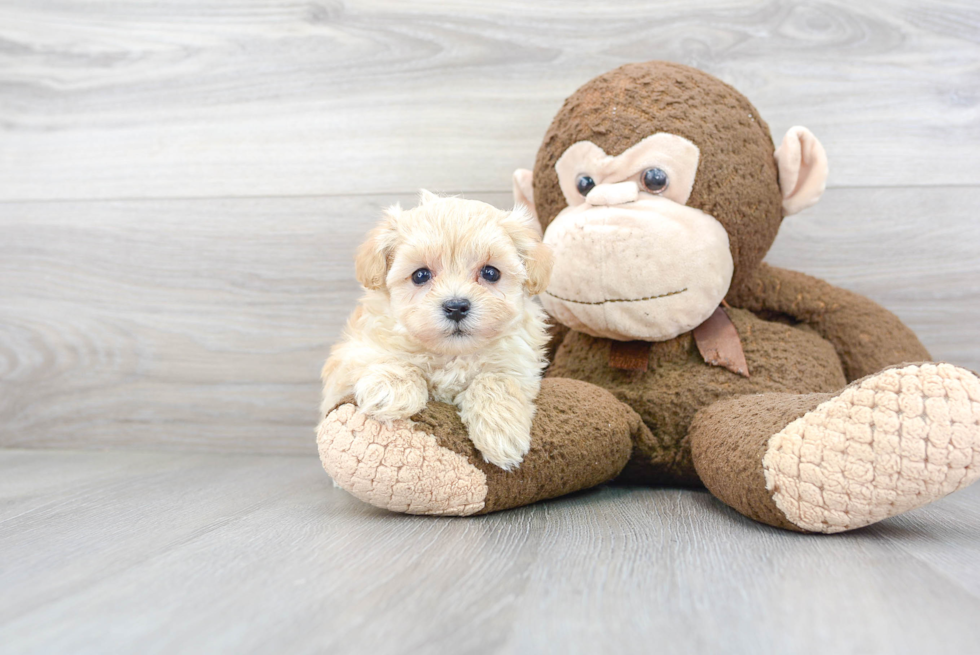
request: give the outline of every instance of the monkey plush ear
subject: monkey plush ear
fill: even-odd
[[[814,135],[804,127],[796,126],[789,129],[775,154],[779,177],[779,184],[782,194],[783,216],[789,216],[809,207],[817,202],[825,190],[828,171],[827,155],[823,147]]]
[[[513,174],[513,193],[515,206],[519,206],[523,205],[534,220],[532,221],[540,233],[540,225],[537,214],[533,195],[533,171],[526,169],[516,169]]]
[[[355,276],[359,283],[367,289],[372,290],[378,290],[384,288],[390,260],[397,242],[397,232],[394,224],[401,213],[401,206],[395,205],[386,210],[384,220],[368,234],[368,238],[358,249],[355,256]]]

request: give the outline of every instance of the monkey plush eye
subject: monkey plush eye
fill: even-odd
[[[420,268],[413,273],[411,277],[413,283],[418,286],[424,285],[426,283],[431,279],[432,275],[430,270],[426,268]]]
[[[657,167],[645,170],[642,175],[642,182],[645,189],[651,193],[658,194],[664,191],[668,185],[669,180],[666,172]]]
[[[576,188],[583,197],[587,195],[595,186],[595,181],[590,176],[584,175],[580,175],[576,180]]]
[[[499,270],[492,266],[487,265],[483,267],[480,272],[480,277],[486,281],[492,283],[497,282],[500,278],[500,274]]]

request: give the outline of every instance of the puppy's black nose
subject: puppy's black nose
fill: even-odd
[[[460,322],[465,317],[470,309],[470,304],[469,300],[462,298],[453,298],[443,303],[443,308],[446,315],[451,321]]]

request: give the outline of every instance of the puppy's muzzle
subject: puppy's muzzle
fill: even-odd
[[[442,307],[447,318],[457,323],[463,320],[467,315],[470,309],[470,303],[468,299],[460,298],[453,298],[443,303]]]

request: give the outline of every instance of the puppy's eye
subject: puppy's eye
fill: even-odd
[[[492,283],[497,282],[500,278],[500,271],[494,267],[489,265],[483,267],[480,272],[480,277],[486,281]]]
[[[580,175],[576,180],[576,188],[583,197],[587,195],[595,186],[595,181],[589,175]]]
[[[651,193],[658,194],[662,192],[667,188],[669,181],[666,172],[659,168],[654,167],[644,171],[642,175],[642,182],[645,189]]]
[[[425,284],[431,279],[432,275],[430,270],[426,268],[421,268],[412,273],[411,277],[412,281],[415,285],[420,286]]]

